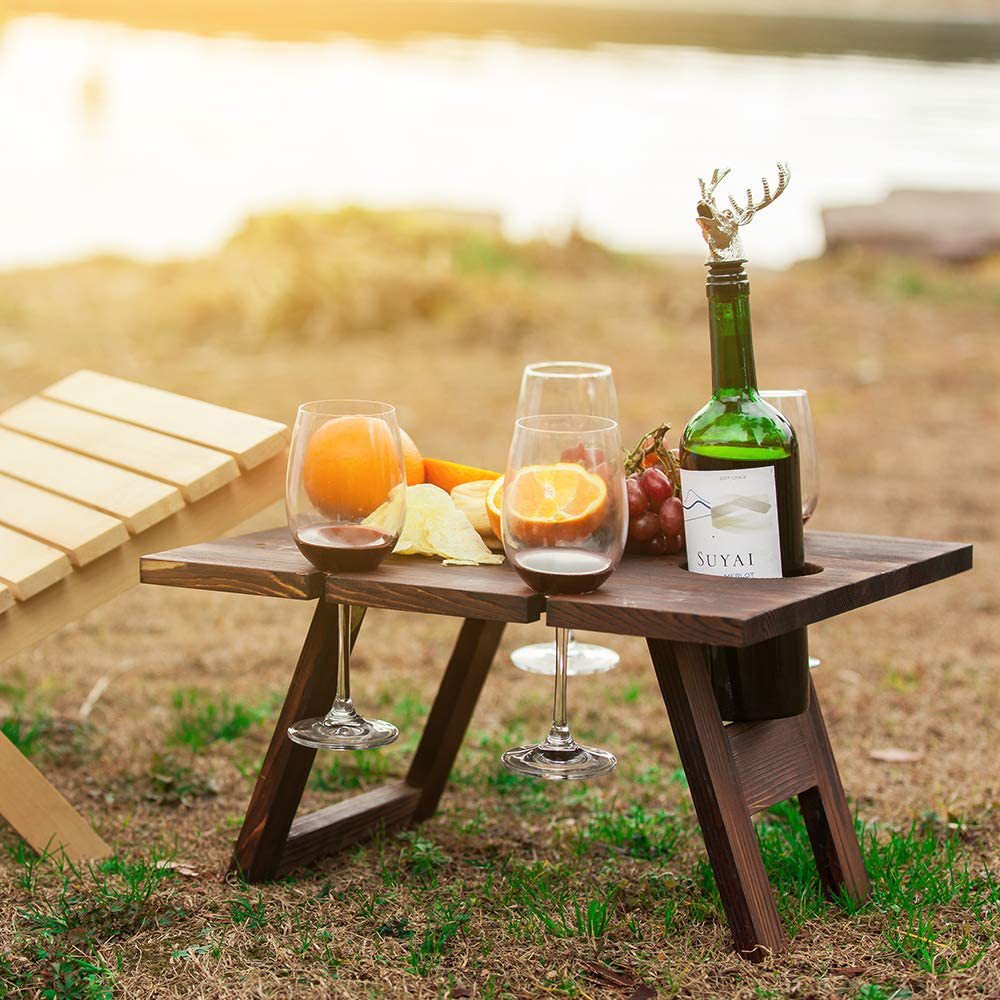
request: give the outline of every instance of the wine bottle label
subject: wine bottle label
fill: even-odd
[[[772,466],[721,470],[680,470],[688,566],[689,571],[710,575],[752,578],[782,577],[782,573],[775,474]]]

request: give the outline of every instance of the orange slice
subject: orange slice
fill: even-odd
[[[560,463],[552,465],[523,466],[504,492],[502,502],[508,510],[508,527],[521,541],[536,545],[548,545],[582,540],[599,528],[609,502],[607,484],[600,476],[575,463]]]
[[[450,494],[455,487],[464,483],[482,480],[495,480],[500,474],[496,472],[438,459],[423,459],[424,481],[440,488]]]
[[[492,531],[497,538],[502,540],[502,534],[501,507],[503,494],[504,476],[500,475],[492,484],[486,495],[486,511]]]

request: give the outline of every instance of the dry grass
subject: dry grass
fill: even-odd
[[[976,572],[815,627],[812,644],[825,663],[816,675],[846,785],[863,821],[881,823],[880,843],[931,843],[935,865],[957,849],[955,878],[936,867],[919,886],[912,861],[880,867],[881,902],[853,916],[814,899],[800,836],[785,814],[765,829],[783,911],[797,927],[788,956],[754,969],[731,957],[659,696],[640,642],[608,638],[623,654],[620,670],[572,685],[571,708],[579,732],[619,752],[620,774],[585,790],[524,786],[501,775],[496,756],[511,740],[543,733],[548,685],[497,660],[440,814],[412,837],[387,839],[260,889],[220,881],[267,737],[267,723],[288,679],[311,609],[291,602],[139,588],[2,666],[4,715],[18,715],[21,738],[40,718],[33,758],[136,867],[77,878],[31,862],[9,829],[3,843],[0,983],[48,984],[63,996],[147,996],[629,996],[644,981],[664,996],[783,997],[996,996],[1000,991],[996,890],[976,878],[984,861],[997,877],[998,553],[998,262],[960,273],[912,263],[860,258],[802,264],[786,273],[753,273],[759,371],[767,385],[805,384],[813,396],[825,482],[815,527],[975,540]],[[327,396],[391,398],[424,452],[495,466],[503,462],[520,366],[528,360],[570,355],[613,363],[629,439],[667,417],[680,424],[707,395],[707,343],[699,263],[622,260],[578,239],[564,247],[508,245],[488,229],[353,212],[331,217],[258,219],[212,259],[150,266],[106,260],[0,276],[0,404],[8,404],[79,366],[93,367],[288,420],[299,400]],[[398,747],[349,760],[326,758],[305,806],[315,807],[404,768],[456,625],[450,621],[372,611],[358,643],[356,693],[363,708],[381,711],[404,731]],[[924,753],[917,764],[879,764],[866,751],[890,745]],[[84,725],[77,712],[99,677],[111,682]],[[157,850],[191,866],[195,874],[151,869]],[[502,652],[545,633],[535,626],[509,629]],[[909,886],[892,896],[890,873],[905,870]],[[930,928],[907,923],[916,911],[930,914]]]

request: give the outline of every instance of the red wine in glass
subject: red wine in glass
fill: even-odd
[[[515,569],[528,586],[538,593],[549,595],[589,593],[599,588],[610,576],[614,569],[613,561],[601,553],[589,549],[569,547],[521,549],[513,556],[512,561]]]
[[[397,541],[396,537],[375,526],[350,524],[337,524],[305,527],[296,533],[295,540],[301,551],[314,566],[327,572],[374,570],[391,551]]]

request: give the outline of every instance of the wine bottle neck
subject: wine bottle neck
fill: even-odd
[[[709,308],[713,385],[713,396],[718,398],[753,397],[757,395],[757,383],[752,338],[749,298],[749,281],[742,261],[732,262],[714,262],[710,264],[706,286]]]

